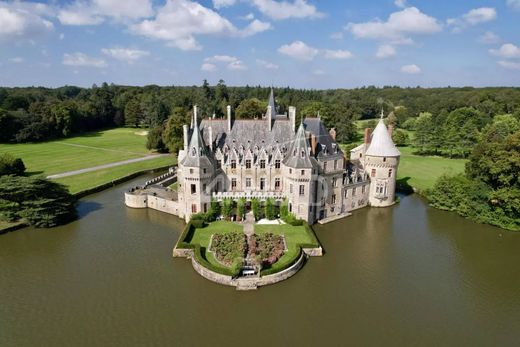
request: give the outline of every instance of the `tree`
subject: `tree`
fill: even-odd
[[[261,101],[256,98],[247,99],[242,101],[237,108],[235,113],[237,119],[249,119],[260,118],[266,113],[267,107],[267,102]],[[277,111],[272,110],[273,114]]]
[[[244,198],[240,198],[237,202],[237,214],[238,218],[242,219],[245,218],[246,210],[246,199]]]
[[[143,116],[140,104],[140,101],[136,98],[138,97],[134,97],[127,102],[124,110],[125,124],[127,126],[132,127],[136,127],[141,123]]]
[[[418,117],[415,122],[416,133],[415,133],[413,145],[419,149],[419,152],[426,153],[433,150],[433,136],[432,117],[432,113],[423,112]]]
[[[280,206],[280,217],[283,219],[281,220],[285,220],[289,214],[289,202],[287,198],[285,198],[282,202]]]
[[[234,205],[234,201],[230,199],[224,199],[222,202],[222,215],[227,219],[229,219],[231,216],[233,211]]]
[[[181,107],[174,107],[172,114],[168,119],[165,125],[164,129],[162,133],[162,138],[163,142],[168,149],[170,153],[178,153],[181,148],[183,148],[183,125],[189,122],[188,112]]]
[[[406,146],[408,143],[409,137],[407,133],[402,130],[398,129],[393,130],[392,139],[396,146]]]
[[[146,147],[150,150],[154,149],[158,151],[159,152],[166,152],[166,147],[162,139],[162,131],[163,131],[162,127],[158,126],[156,126],[148,131]]]
[[[265,203],[264,210],[265,208],[265,215],[268,220],[272,220],[276,219],[276,207],[275,202],[272,198],[268,198]]]
[[[251,206],[255,219],[256,220],[260,220],[262,217],[262,213],[260,205],[260,201],[256,198],[253,198],[251,201]]]
[[[210,203],[210,207],[207,214],[209,215],[212,221],[216,220],[220,215],[221,214],[221,210],[220,205],[218,201],[212,198],[211,202]]]
[[[70,194],[65,186],[45,179],[19,176],[5,175],[0,177],[0,219],[9,221],[24,220],[31,225],[38,227],[50,227],[62,224],[70,221],[75,218],[76,214],[74,197]]]

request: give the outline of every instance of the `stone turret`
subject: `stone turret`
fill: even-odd
[[[395,200],[396,178],[400,157],[400,153],[393,142],[390,134],[383,120],[383,112],[380,120],[372,134],[370,142],[364,156],[364,167],[370,178],[370,183],[369,202],[371,206],[380,207],[388,206],[393,204]]]

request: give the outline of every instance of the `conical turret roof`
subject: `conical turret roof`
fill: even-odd
[[[268,102],[268,106],[272,107],[271,108],[272,115],[273,119],[275,117],[277,113],[275,101],[273,88],[271,88],[270,94]]]
[[[382,117],[374,130],[372,134],[371,141],[365,155],[371,156],[386,157],[396,157],[400,156],[400,153],[396,146],[395,146]]]
[[[184,166],[191,167],[209,166],[213,164],[212,158],[212,153],[207,149],[202,135],[200,131],[199,126],[195,120],[190,140],[187,153],[182,163]]]
[[[291,144],[286,158],[284,164],[287,166],[295,168],[312,168],[316,162],[315,159],[310,157],[309,148],[309,143],[308,143],[303,123],[301,123],[296,134],[295,138]]]

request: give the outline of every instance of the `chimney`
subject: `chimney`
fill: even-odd
[[[268,128],[270,132],[272,128],[272,113],[273,111],[271,105],[267,106],[267,116]]]
[[[317,143],[316,136],[313,134],[311,134],[311,142],[312,154],[315,155],[316,153]]]
[[[209,137],[209,147],[212,152],[213,150],[213,133],[212,128],[210,125],[208,128],[209,135],[208,133]]]
[[[364,137],[364,141],[365,145],[368,145],[370,143],[370,139],[371,129],[369,128],[365,128]]]
[[[296,131],[296,108],[293,106],[289,106],[289,119],[293,133]]]
[[[198,124],[198,108],[196,104],[195,106],[194,104],[193,109],[194,125],[197,124]]]
[[[331,128],[329,131],[330,136],[332,137],[335,142],[336,140],[336,132],[335,128]]]
[[[393,128],[394,128],[392,124],[391,123],[388,127],[388,132],[391,138],[392,138],[393,132]]]
[[[184,124],[183,127],[183,134],[184,146],[184,150],[187,151],[188,147],[188,125]]]
[[[231,107],[229,104],[226,108],[227,110],[227,114],[228,132],[231,132],[232,126],[232,122]]]

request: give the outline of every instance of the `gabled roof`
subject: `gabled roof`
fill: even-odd
[[[400,156],[400,152],[395,145],[382,118],[381,118],[378,124],[374,130],[372,134],[371,141],[365,155],[371,156],[386,157],[396,157]]]
[[[286,158],[284,162],[285,165],[294,168],[310,168],[315,167],[316,163],[315,159],[310,157],[309,148],[309,144],[306,137],[305,129],[303,123],[301,123],[296,134],[295,138],[291,144]]]
[[[306,131],[310,132],[316,137],[317,145],[316,152],[316,156],[319,158],[326,156],[331,159],[331,157],[342,157],[343,153],[335,141],[327,130],[321,119],[317,118],[306,118],[303,122]],[[328,152],[323,151],[326,147]],[[337,147],[337,152],[333,151]]]

